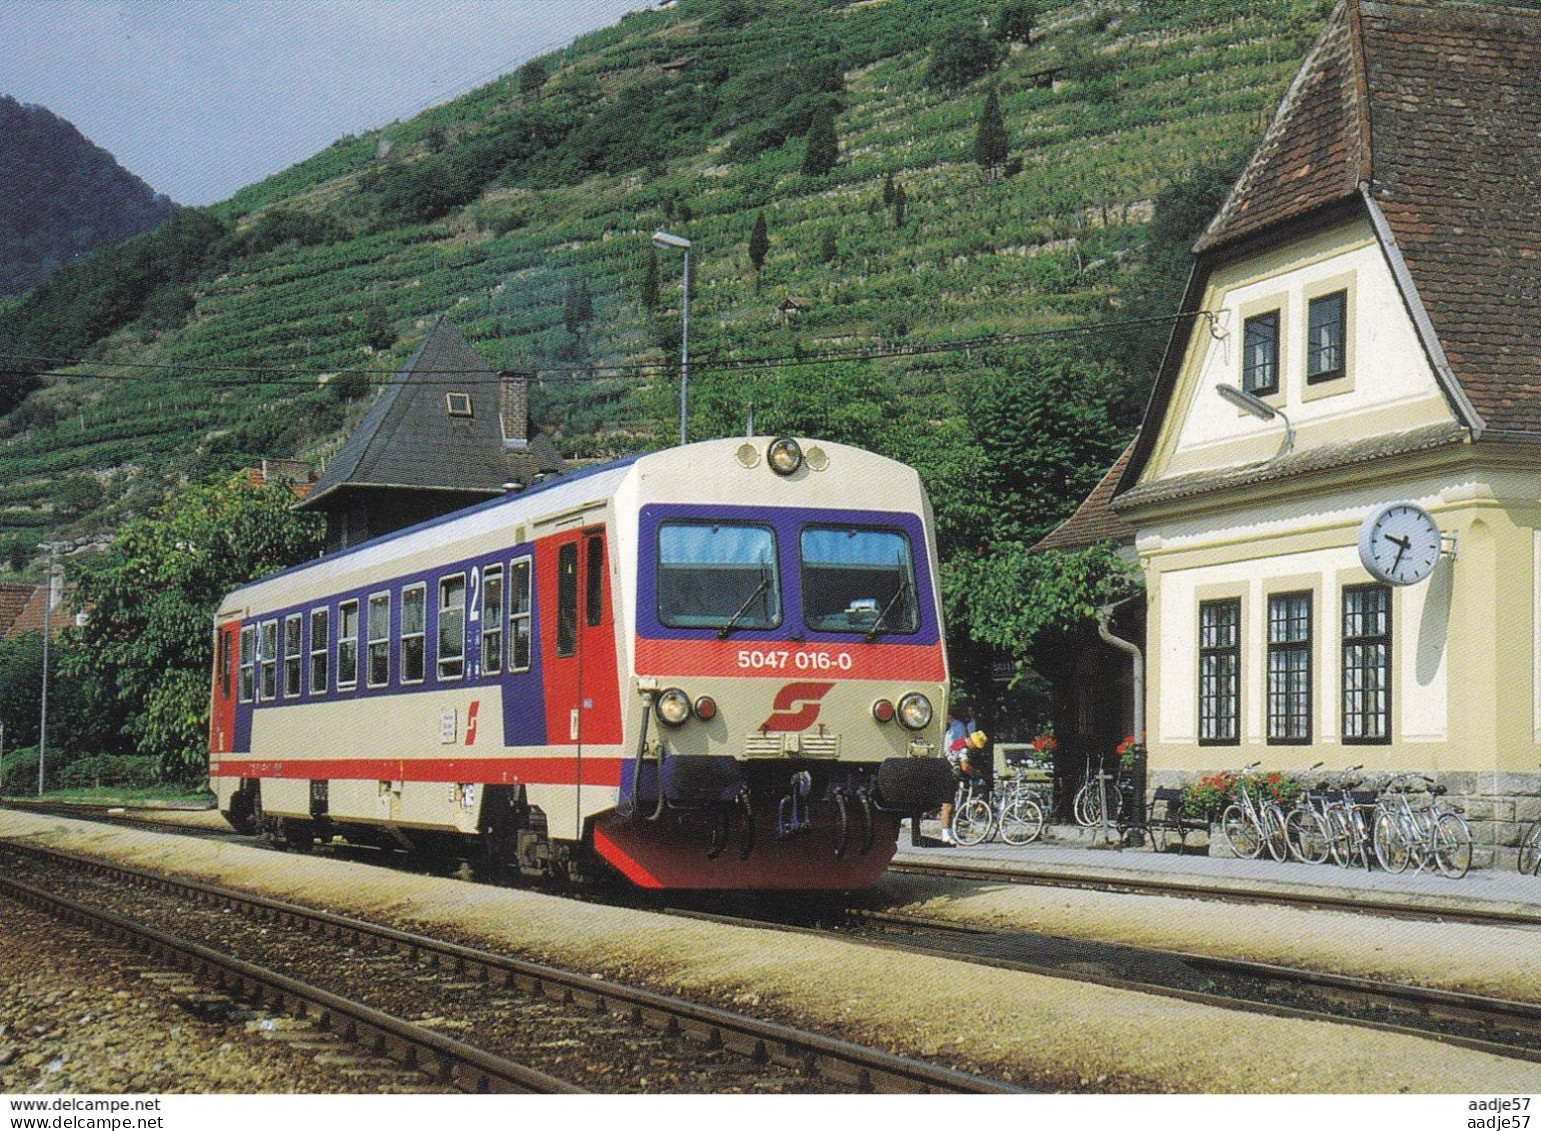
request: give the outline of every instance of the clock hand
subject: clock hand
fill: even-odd
[[[1395,574],[1400,562],[1407,551],[1409,547],[1408,541],[1404,539],[1389,538],[1388,540],[1401,545],[1392,564],[1389,568],[1388,573]]]
[[[1409,538],[1385,534],[1386,540],[1401,547],[1403,552],[1411,550],[1411,542]]]

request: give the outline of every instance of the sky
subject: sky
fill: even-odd
[[[0,93],[52,110],[155,189],[182,204],[209,204],[309,156],[345,135],[381,127],[464,93],[586,32],[616,23],[625,12],[647,7],[646,0],[0,0]]]

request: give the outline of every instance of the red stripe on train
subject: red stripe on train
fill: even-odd
[[[885,680],[939,683],[946,677],[941,645],[856,642],[848,645],[770,641],[748,642],[729,640],[666,640],[636,637],[636,668],[638,675],[667,677],[716,676],[785,678],[792,677],[821,677],[830,679]]]
[[[546,757],[486,759],[423,759],[405,760],[359,759],[306,759],[234,760],[223,757],[210,765],[210,778],[274,778],[308,780],[404,781],[500,784],[540,784],[618,786],[624,758],[596,757]],[[582,780],[577,780],[581,760]]]

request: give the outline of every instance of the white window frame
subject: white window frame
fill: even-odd
[[[531,555],[522,555],[511,560],[509,568],[508,584],[505,588],[505,600],[508,611],[509,630],[507,636],[507,671],[511,673],[522,673],[530,670],[533,653],[533,640],[531,634],[533,595],[533,559]],[[526,647],[525,664],[516,664],[516,641],[524,640]],[[522,572],[524,578],[517,594],[513,579]]]
[[[339,690],[353,690],[357,688],[359,660],[359,600],[355,598],[339,602],[338,610],[338,643],[337,678],[336,685]],[[346,634],[346,617],[344,611],[352,606],[354,627],[352,636]],[[345,647],[351,647],[353,654],[353,664],[344,665],[343,656]]]
[[[310,666],[308,683],[310,694],[315,695],[324,694],[328,689],[329,671],[330,621],[329,608],[324,607],[312,608],[309,615],[309,652]],[[316,640],[318,621],[321,627],[321,641],[318,647]],[[320,676],[318,685],[317,672]]]
[[[466,670],[466,634],[468,594],[466,575],[463,571],[442,576],[437,579],[437,605],[438,613],[435,627],[437,679],[441,682],[456,682],[464,679]],[[460,626],[458,637],[459,650],[453,653],[446,653],[444,626],[447,614],[457,614]],[[460,601],[459,606],[446,606],[446,585],[459,581]]]
[[[367,613],[364,627],[366,636],[365,669],[366,686],[372,689],[388,687],[390,683],[391,659],[391,592],[379,591],[369,594],[367,601]],[[383,634],[376,636],[374,612],[378,608],[383,608]],[[378,650],[383,657],[384,673],[381,679],[375,680],[375,660]]]
[[[303,692],[303,662],[304,650],[302,614],[296,612],[284,616],[281,642],[283,663],[282,680],[282,697],[286,699],[298,698]],[[291,674],[293,678],[291,692]]]

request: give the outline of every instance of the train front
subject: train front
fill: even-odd
[[[610,864],[640,887],[842,889],[871,885],[896,851],[900,822],[949,800],[954,782],[940,745],[948,689],[929,502],[914,470],[851,446],[811,441],[750,439],[705,442],[643,458],[616,509],[631,634],[629,755],[621,770],[619,805],[595,827],[595,847]]]

